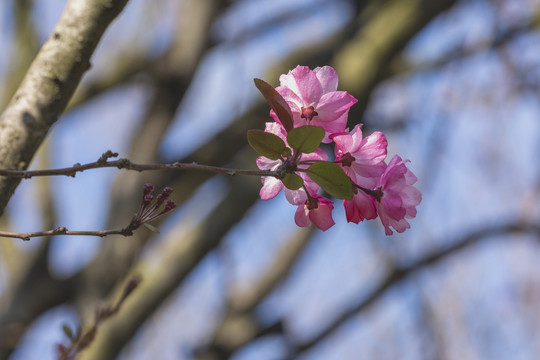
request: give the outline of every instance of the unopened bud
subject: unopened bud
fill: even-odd
[[[170,200],[168,200],[164,210],[166,212],[170,211],[176,208],[177,206],[177,205],[174,201]]]
[[[151,193],[154,189],[154,185],[150,183],[146,183],[143,188],[143,197]]]

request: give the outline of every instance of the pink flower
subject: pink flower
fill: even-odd
[[[332,227],[335,223],[332,218],[333,202],[325,197],[316,194],[305,201],[305,203],[299,205],[295,215],[295,221],[298,226],[303,227],[308,227],[313,223],[316,227],[324,231]]]
[[[377,189],[383,193],[376,203],[377,212],[385,229],[386,236],[394,234],[390,228],[393,227],[397,232],[401,233],[410,228],[410,224],[404,219],[409,218],[414,218],[417,212],[416,207],[421,201],[421,192],[412,185],[418,181],[416,177],[406,166],[406,161],[402,160],[397,154],[391,160],[377,183]]]
[[[270,176],[265,176],[261,178],[263,186],[260,191],[260,196],[262,200],[268,200],[273,198],[285,187],[280,179]],[[285,188],[284,192],[287,199],[291,204],[296,205],[303,204],[308,198],[304,188],[296,190],[292,190]],[[259,169],[276,171],[283,164],[282,160],[272,160],[262,156],[257,158],[256,162]],[[284,129],[279,123],[267,122],[265,131],[276,135],[286,142],[286,134]],[[299,160],[328,160],[328,155],[322,149],[318,149],[314,152],[309,154],[303,154]],[[303,178],[305,186],[310,193],[316,193],[320,187],[308,177],[305,172],[299,172],[298,175]],[[310,165],[298,165],[298,168],[306,168]]]
[[[298,66],[287,74],[280,76],[280,86],[276,88],[279,93],[286,101],[290,107],[293,115],[294,128],[308,124],[323,127],[326,133],[323,142],[327,143],[331,142],[329,136],[334,133],[343,132],[346,126],[348,112],[350,107],[358,101],[345,91],[337,91],[338,79],[337,74],[333,68],[328,66],[321,67],[311,70],[306,66]],[[276,121],[280,122],[275,113],[271,110],[271,115]]]
[[[353,182],[367,189],[374,189],[379,178],[386,167],[385,160],[387,153],[387,140],[383,133],[379,132],[375,132],[366,137],[362,137],[361,125],[357,125],[350,133],[346,132],[332,135],[331,138],[335,143],[335,152],[336,160]]]
[[[362,191],[358,190],[353,196],[352,200],[344,200],[344,204],[346,216],[348,222],[353,222],[357,224],[361,221],[375,219],[377,216],[376,206],[376,202],[375,198],[367,194]]]

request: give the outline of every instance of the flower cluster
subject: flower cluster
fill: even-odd
[[[328,66],[320,67],[312,70],[305,66],[299,66],[280,77],[280,85],[275,89],[260,79],[255,79],[256,85],[272,108],[270,114],[274,121],[266,123],[265,131],[251,129],[248,133],[248,142],[261,155],[257,160],[258,169],[275,171],[276,175],[262,177],[261,200],[273,199],[283,188],[288,202],[298,207],[295,216],[297,226],[305,227],[312,224],[324,231],[334,225],[332,214],[334,206],[332,200],[318,193],[320,188],[333,197],[343,199],[347,221],[356,223],[379,217],[388,236],[393,233],[391,228],[400,233],[411,227],[406,219],[416,217],[416,206],[421,202],[421,193],[413,186],[417,179],[406,165],[407,161],[396,155],[387,163],[387,141],[384,133],[376,132],[364,137],[359,124],[350,131],[346,128],[349,109],[358,101],[345,91],[337,91],[338,77],[334,69]],[[326,152],[319,147],[321,143],[334,143],[334,160],[330,161]]]

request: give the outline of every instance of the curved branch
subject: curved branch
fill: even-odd
[[[0,117],[0,168],[26,169],[51,126],[64,110],[82,76],[90,67],[90,58],[105,30],[116,16],[121,12],[128,0],[69,0],[61,17],[48,40],[44,44],[5,111]],[[0,216],[20,180],[12,178],[0,178]]]
[[[248,291],[232,291],[228,297],[222,320],[205,342],[194,349],[194,358],[199,359],[222,358],[229,357],[244,346],[256,339],[270,333],[276,333],[283,334],[284,330],[280,320],[271,324],[262,324],[257,318],[254,310],[259,305],[286,279],[298,259],[303,255],[305,250],[312,239],[314,227],[308,229],[304,228],[296,232],[283,247],[275,254],[275,260],[255,284]]]
[[[356,305],[343,313],[338,317],[318,335],[309,341],[295,346],[291,349],[292,358],[311,349],[325,339],[352,317],[363,311],[373,304],[390,288],[417,271],[437,263],[441,260],[480,241],[491,237],[516,233],[534,234],[540,237],[540,225],[534,224],[511,223],[484,228],[473,232],[456,241],[449,247],[432,253],[406,267],[394,268],[379,285],[375,288],[362,300]]]

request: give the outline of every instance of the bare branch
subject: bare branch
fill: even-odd
[[[492,226],[474,231],[461,238],[456,241],[448,242],[454,244],[449,247],[436,251],[413,263],[408,266],[399,268],[394,268],[379,285],[372,290],[366,297],[351,308],[343,313],[338,317],[318,335],[314,338],[302,344],[299,344],[291,349],[291,356],[295,358],[300,354],[304,353],[324,340],[348,320],[373,304],[390,288],[405,279],[413,273],[435,264],[451,255],[456,253],[482,240],[496,236],[507,235],[516,233],[540,235],[540,226],[536,224],[509,223],[496,226]]]
[[[110,235],[118,235],[129,236],[133,235],[133,231],[127,227],[122,229],[111,230],[89,231],[71,231],[64,227],[58,227],[58,228],[51,230],[33,232],[21,233],[0,231],[0,237],[13,238],[18,238],[27,241],[31,239],[29,238],[36,237],[52,236],[61,235],[74,235],[93,236],[104,237]]]
[[[396,75],[426,72],[442,68],[452,63],[460,60],[469,58],[479,53],[503,47],[507,45],[522,35],[540,28],[540,9],[532,15],[530,22],[526,23],[520,23],[510,28],[505,29],[490,39],[469,47],[460,47],[450,50],[433,60],[416,64],[408,63],[403,55],[393,60],[389,70],[390,75],[394,76]]]
[[[131,293],[138,287],[141,282],[142,278],[136,275],[131,277],[123,289],[121,296],[114,305],[107,305],[101,306],[96,309],[93,325],[87,330],[83,332],[81,327],[78,328],[75,333],[68,327],[64,325],[64,332],[68,337],[71,344],[67,345],[59,344],[58,349],[59,353],[58,360],[75,360],[80,352],[89,346],[94,340],[100,325],[106,320],[119,312],[124,302]]]
[[[196,359],[205,359],[230,357],[234,353],[257,338],[270,333],[284,333],[282,322],[278,321],[270,325],[260,323],[257,318],[254,309],[267,298],[278,285],[285,281],[296,262],[303,254],[311,240],[314,228],[312,227],[308,229],[304,228],[296,232],[276,254],[274,262],[251,288],[246,291],[231,291],[226,304],[223,317],[220,323],[206,342],[194,350]]]
[[[118,156],[118,153],[114,153],[109,150],[100,157],[97,161],[85,164],[76,164],[70,167],[56,169],[36,170],[16,170],[0,169],[0,176],[28,179],[33,177],[42,176],[56,176],[61,175],[75,177],[76,173],[91,169],[104,168],[114,168],[139,171],[137,172],[159,170],[196,170],[210,172],[232,176],[240,175],[257,176],[270,176],[280,178],[281,176],[277,171],[263,170],[255,170],[233,169],[197,164],[199,163],[182,163],[176,162],[172,163],[152,164],[138,164],[124,158],[113,161],[108,161],[109,158]]]
[[[70,231],[64,227],[59,227],[53,230],[23,233],[8,232],[0,231],[0,237],[17,238],[27,241],[32,237],[38,237],[60,235],[72,235],[95,236],[104,237],[108,235],[115,235],[132,236],[134,231],[142,225],[148,226],[151,230],[156,231],[148,222],[160,217],[176,208],[176,203],[170,200],[167,200],[174,190],[166,186],[162,191],[155,199],[151,194],[154,189],[153,184],[145,184],[143,192],[142,200],[138,210],[127,227],[120,229],[112,230],[90,231]]]

